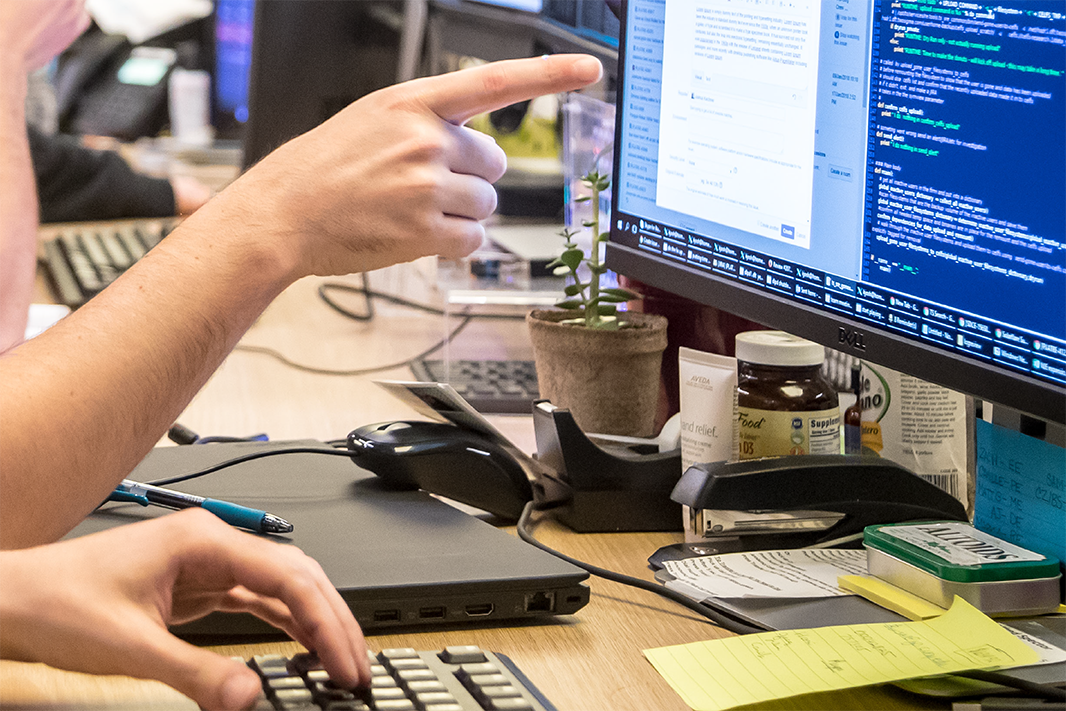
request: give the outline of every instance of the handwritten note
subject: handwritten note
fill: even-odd
[[[647,650],[643,654],[695,711],[712,711],[815,692],[823,692],[966,670],[1021,666],[1037,662],[1037,653],[959,597],[949,611],[940,617],[928,621],[856,625],[771,632]]]
[[[1066,561],[1066,528],[1063,524],[1066,508],[1066,452],[1062,448],[977,419],[976,438],[977,463],[974,523],[981,530],[1031,550]]]

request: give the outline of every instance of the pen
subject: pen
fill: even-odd
[[[260,533],[290,533],[293,529],[293,524],[275,515],[258,510],[223,501],[202,497],[124,479],[108,497],[108,501],[116,501],[137,503],[143,506],[154,505],[174,509],[182,509],[200,507],[210,511],[228,524]]]

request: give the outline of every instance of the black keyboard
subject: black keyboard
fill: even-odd
[[[508,658],[471,646],[453,646],[437,652],[418,651],[409,648],[387,649],[370,656],[373,674],[372,685],[367,689],[346,690],[334,685],[314,655],[302,654],[291,657],[280,655],[255,656],[247,664],[261,676],[264,692],[254,707],[256,711],[276,710],[329,711],[555,711],[553,707]]]
[[[498,361],[492,360],[452,360],[448,369],[443,360],[420,360],[411,365],[415,376],[419,381],[448,383],[476,410],[483,413],[508,414],[531,414],[533,401],[539,398],[539,393],[534,362],[521,360]]]
[[[92,223],[76,224],[44,243],[44,266],[54,288],[57,301],[72,308],[79,307],[109,284],[158,243],[172,230],[174,222],[154,220],[110,224],[106,223]]]

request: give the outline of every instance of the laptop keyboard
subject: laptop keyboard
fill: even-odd
[[[44,266],[54,288],[57,301],[73,309],[79,307],[109,284],[158,243],[173,229],[173,221],[154,220],[119,223],[86,223],[74,226],[43,243]]]
[[[534,361],[520,360],[452,360],[448,369],[443,360],[420,360],[411,365],[416,379],[425,382],[442,382],[450,384],[476,411],[492,414],[528,414],[532,412],[533,401],[539,398],[539,393]]]
[[[370,653],[373,677],[370,689],[345,690],[334,685],[314,655],[302,654],[291,657],[280,655],[255,656],[247,664],[261,676],[264,692],[254,707],[255,711],[318,711],[531,711],[555,711],[553,707],[508,658],[471,646],[452,646],[438,652],[416,650],[408,648],[386,649],[377,654]]]

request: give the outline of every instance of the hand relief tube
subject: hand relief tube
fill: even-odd
[[[703,352],[681,346],[679,353],[680,407],[680,429],[682,472],[694,464],[729,460],[733,458],[733,448],[736,399],[737,367],[735,358]],[[684,526],[687,539],[695,535],[690,508],[683,507]]]

